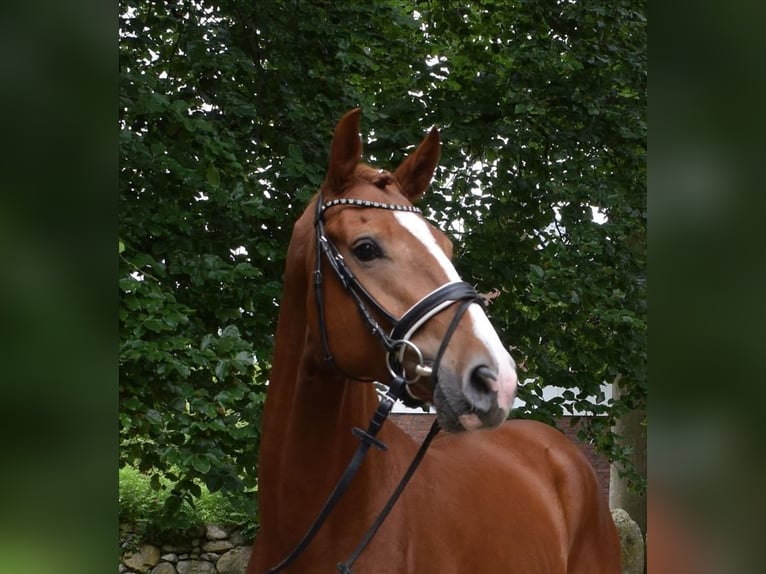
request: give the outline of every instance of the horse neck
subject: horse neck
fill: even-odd
[[[306,284],[301,277],[286,277],[277,330],[273,364],[264,411],[259,463],[259,490],[262,533],[271,532],[270,536],[295,540],[291,528],[305,529],[305,514],[319,509],[345,468],[359,443],[350,432],[355,425],[365,429],[379,403],[372,384],[344,380],[322,363],[319,346],[313,343],[306,325]],[[352,491],[346,496],[356,498],[357,504],[370,505],[378,508],[381,503],[368,493],[388,485],[382,476],[404,466],[399,456],[411,452],[409,437],[388,423],[378,435],[390,445],[398,444],[383,456],[378,453],[369,454],[354,480]],[[361,518],[366,512],[357,506],[357,515]]]
[[[299,357],[293,349],[281,351],[280,342],[286,340],[277,338],[275,362],[266,400],[259,463],[259,489],[261,532],[269,552],[276,553],[269,560],[280,559],[291,548],[313,520],[345,469],[359,443],[350,430],[357,425],[365,429],[377,406],[378,402],[371,384],[344,381],[316,374],[306,356]],[[393,468],[400,469],[401,465],[391,456],[402,451],[396,447],[387,453],[370,452],[339,507],[322,530],[332,531],[334,521],[341,520],[346,527],[359,520],[359,526],[349,528],[349,532],[359,532],[368,516],[382,505],[376,492],[388,492],[391,488],[382,477]],[[399,436],[393,429],[383,427],[379,437],[391,446]],[[349,521],[343,518],[348,504],[354,508]]]
[[[372,384],[346,381],[317,364],[306,349],[299,353],[289,345],[280,345],[282,341],[304,341],[306,336],[305,332],[296,332],[295,337],[288,335],[287,339],[277,337],[272,373],[267,394],[264,416],[261,464],[278,469],[280,486],[293,479],[303,482],[314,472],[323,476],[333,473],[335,468],[345,466],[356,445],[350,431],[354,426],[366,427],[378,403]]]
[[[378,403],[371,385],[343,381],[321,358],[322,354],[307,328],[307,292],[310,287],[310,273],[304,262],[313,258],[310,250],[313,246],[312,221],[306,214],[312,212],[310,207],[296,225],[288,251],[284,288],[277,327],[274,353],[263,419],[260,467],[268,472],[276,468],[282,476],[293,469],[285,462],[292,457],[301,460],[304,450],[310,454],[312,448],[319,448],[319,452],[332,452],[336,442],[345,443],[350,435],[351,424],[364,424],[360,417],[371,416]],[[309,456],[304,459],[304,466],[310,465],[315,457]]]

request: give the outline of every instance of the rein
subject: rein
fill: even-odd
[[[287,568],[305,549],[321,528],[355,476],[371,446],[385,451],[389,448],[376,436],[398,399],[408,404],[405,394],[414,399],[407,386],[423,376],[429,376],[438,385],[437,373],[446,348],[463,316],[471,304],[483,302],[471,284],[462,281],[450,282],[435,289],[416,303],[398,320],[382,307],[358,280],[346,264],[343,257],[324,233],[324,213],[332,207],[341,205],[362,208],[373,208],[420,213],[419,209],[410,205],[388,204],[351,198],[340,198],[323,203],[321,195],[317,199],[315,219],[316,243],[314,289],[325,361],[332,362],[337,370],[350,379],[369,381],[373,379],[352,376],[342,370],[332,355],[326,330],[322,267],[323,255],[347,292],[353,299],[362,318],[386,350],[387,366],[392,376],[392,380],[366,430],[354,426],[352,432],[361,442],[342,475],[315,520],[295,547],[280,563],[268,570],[267,574],[275,574]],[[381,526],[421,462],[432,440],[441,429],[435,420],[429,432],[393,493],[350,557],[345,562],[337,564],[340,574],[353,574],[351,568]],[[459,300],[461,303],[450,323],[431,367],[424,363],[422,353],[410,339],[431,318]],[[407,350],[413,351],[418,359],[414,377],[407,380],[402,361]],[[388,334],[373,317],[368,305],[393,326]]]

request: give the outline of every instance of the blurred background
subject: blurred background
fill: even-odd
[[[0,407],[5,457],[0,489],[3,572],[80,572],[114,568],[117,517],[118,415],[118,335],[115,248],[118,238],[118,20],[112,7],[93,3],[29,3],[7,7],[2,23],[3,171],[0,213],[2,359],[4,370]],[[765,564],[757,536],[763,510],[760,400],[766,387],[760,351],[766,284],[760,220],[765,202],[761,173],[764,125],[763,39],[757,28],[763,20],[760,6],[689,3],[651,4],[647,13],[649,36],[648,180],[649,248],[648,282],[651,305],[649,443],[649,527],[659,534],[649,542],[649,572],[762,572]],[[326,126],[310,126],[308,132],[323,142],[336,117],[327,118]],[[406,122],[406,129],[418,132],[429,126],[416,114]],[[49,552],[40,552],[38,539],[44,538]],[[368,128],[382,125],[366,114]]]

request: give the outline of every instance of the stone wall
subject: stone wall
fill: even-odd
[[[217,526],[207,526],[199,537],[186,543],[157,545],[145,543],[132,551],[126,551],[122,554],[119,569],[120,574],[245,574],[252,549],[252,541],[247,540],[237,531],[230,532]],[[614,509],[612,515],[620,536],[622,551],[623,574],[644,574],[645,544],[640,528],[623,509]],[[130,532],[125,528],[120,528],[124,538]]]
[[[244,574],[252,549],[252,541],[245,539],[238,530],[231,531],[211,524],[199,533],[199,537],[184,543],[155,545],[148,543],[140,544],[138,548],[126,550],[122,553],[119,569],[120,574]],[[124,539],[129,531],[128,527],[120,527]]]

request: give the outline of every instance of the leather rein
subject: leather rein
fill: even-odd
[[[381,306],[359,281],[348,267],[339,251],[324,232],[324,213],[334,206],[383,209],[421,214],[420,209],[410,205],[389,204],[352,198],[341,198],[323,202],[321,195],[317,198],[315,218],[316,243],[314,285],[320,332],[325,361],[331,362],[338,371],[349,379],[372,381],[368,378],[353,376],[343,371],[335,360],[330,349],[325,320],[322,262],[326,260],[346,291],[352,298],[362,318],[386,350],[386,361],[392,380],[366,430],[354,426],[352,432],[361,442],[340,479],[312,524],[290,553],[266,574],[275,574],[287,568],[305,549],[318,532],[352,481],[372,445],[385,452],[388,447],[375,437],[397,401],[402,400],[410,406],[420,403],[408,390],[408,386],[422,377],[430,377],[435,386],[438,382],[437,374],[444,353],[461,319],[471,304],[484,302],[470,283],[460,281],[446,283],[425,296],[397,319]],[[341,574],[352,574],[352,565],[370,542],[396,502],[423,458],[432,440],[441,429],[436,419],[422,444],[390,498],[348,559],[336,566]],[[457,302],[460,304],[446,331],[432,365],[425,364],[422,354],[411,338],[429,319]],[[418,362],[414,370],[414,376],[408,379],[402,361],[407,351],[413,352]],[[384,318],[392,327],[388,332],[379,325],[370,309]]]

